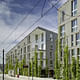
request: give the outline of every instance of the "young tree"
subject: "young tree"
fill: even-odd
[[[34,62],[34,76],[36,76],[37,78],[38,74],[37,75],[38,72],[38,64],[37,55],[38,55],[36,51],[35,50]]]
[[[18,73],[17,70],[19,67],[18,59],[16,58],[15,70],[16,75]]]
[[[60,75],[58,71],[60,70],[58,57],[58,40],[56,40],[56,45],[55,58],[55,78],[58,79],[59,79],[59,75]]]
[[[19,67],[20,71],[19,71],[21,76],[22,74],[23,76],[23,62],[22,60],[19,64]],[[17,68],[18,68],[18,67],[17,66]]]
[[[5,70],[5,74],[8,74],[8,63],[6,63]]]
[[[42,52],[40,52],[40,64],[38,68],[38,73],[39,75],[37,76],[41,77],[42,65]]]
[[[12,62],[12,58],[10,57],[9,69],[10,70],[14,69],[13,68]]]
[[[64,66],[63,70],[64,68],[63,73],[63,80],[69,80],[69,70],[68,66],[69,68],[69,63],[68,59],[69,59],[68,47],[67,45],[64,49]]]
[[[72,70],[71,75],[72,73],[72,80],[75,80],[76,78],[76,61],[75,57],[72,57],[72,65],[71,66]]]
[[[46,77],[48,77],[48,60],[46,56]]]
[[[77,55],[76,67],[76,80],[79,80],[80,78],[80,66],[79,61],[79,57]]]

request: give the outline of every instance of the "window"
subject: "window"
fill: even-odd
[[[41,41],[44,41],[44,34],[42,32],[41,37]]]
[[[20,62],[22,59],[22,55],[20,55]]]
[[[42,68],[44,64],[42,60]]]
[[[41,44],[41,48],[43,51],[44,47],[44,44]]]
[[[17,49],[15,49],[15,55],[17,53]]]
[[[30,42],[30,35],[29,37],[29,44]]]
[[[44,59],[44,53],[42,51],[42,59]]]
[[[63,56],[63,51],[61,51],[61,59]]]
[[[63,36],[64,38],[64,32],[65,34],[64,30],[64,26],[65,25],[61,26],[61,34],[60,32],[62,38]]]
[[[38,50],[38,45],[35,45],[35,49]]]
[[[30,52],[30,46],[31,45],[27,46],[27,51]]]
[[[50,40],[52,43],[53,39],[53,34],[50,34]]]
[[[75,45],[74,44],[74,39],[72,34],[71,36],[71,46]]]
[[[75,49],[72,49],[72,56],[75,56]]]
[[[50,47],[51,51],[53,49],[53,45],[51,45]]]
[[[50,64],[53,64],[53,62],[54,61],[50,60]]]
[[[38,41],[38,35],[35,35],[35,39],[37,43]]]
[[[27,39],[27,43],[30,43],[30,34]]]
[[[72,21],[72,30],[71,28],[72,32],[76,32],[77,30],[77,19],[76,19]]]
[[[71,13],[72,11],[72,16],[75,16],[77,13],[77,0],[73,0],[71,6],[72,6],[72,10]]]
[[[62,13],[62,21],[64,21],[65,12],[63,10]]]
[[[77,51],[77,55],[80,55],[80,48],[78,48]]]
[[[54,37],[53,36],[53,34],[50,34],[50,38]]]
[[[26,53],[26,47],[24,47],[24,53]]]
[[[77,33],[76,36],[76,45],[79,45],[80,43],[80,33]]]
[[[20,46],[17,47],[20,48]]]
[[[61,39],[61,48],[63,48],[64,44],[64,39]]]
[[[22,53],[22,47],[21,49],[21,55]]]
[[[52,52],[50,52],[50,58],[52,58]]]

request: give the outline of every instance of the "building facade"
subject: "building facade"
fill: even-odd
[[[30,66],[29,65],[29,63],[32,59],[33,58],[34,60],[35,53],[34,55],[36,49],[37,54],[38,66],[40,65],[40,52],[42,52],[42,70],[46,70],[45,69],[48,64],[48,69],[49,71],[53,71],[54,67],[54,61],[55,47],[55,42],[57,38],[57,33],[53,32],[43,28],[39,27],[38,27],[29,34],[20,42],[6,54],[6,63],[9,63],[10,62],[10,58],[9,60],[10,56],[12,60],[11,60],[13,65],[15,66],[16,61],[16,57],[20,63],[20,60],[21,62],[26,55],[26,65]],[[46,66],[46,60],[48,61],[47,64],[48,63]]]
[[[63,54],[64,50],[64,44],[68,45],[69,50],[70,60],[71,62],[72,57],[78,58],[76,57],[79,56],[80,56],[80,0],[69,0],[59,8],[58,13],[58,25],[59,31],[58,35],[59,33],[58,39],[60,40],[61,46],[61,50],[62,48],[61,53],[61,60],[63,60],[63,58],[64,52]]]

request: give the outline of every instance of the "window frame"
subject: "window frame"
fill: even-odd
[[[78,27],[77,24],[77,19],[75,19],[71,21],[71,32],[76,32]]]

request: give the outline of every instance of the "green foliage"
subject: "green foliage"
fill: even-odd
[[[67,45],[64,49],[64,61],[63,74],[63,80],[69,80],[69,69],[68,68],[69,66],[68,61],[69,63],[68,58],[69,57],[68,54],[69,54],[68,51],[68,47]]]
[[[80,66],[79,61],[79,57],[77,57],[77,61],[75,62],[77,62],[76,67],[76,80],[79,80],[80,78]]]
[[[15,70],[15,74],[17,74],[17,70],[19,66],[18,59],[16,58]]]
[[[48,60],[46,56],[46,75],[48,78]]]
[[[55,71],[54,69],[55,73],[55,78],[58,79],[60,78],[60,53],[58,56],[58,40],[56,41],[56,45],[55,58]],[[60,42],[59,44],[59,52],[60,50]]]
[[[23,68],[23,65],[26,65],[26,56],[24,56],[23,60],[19,63],[19,67],[20,71],[19,70],[20,75],[28,75],[28,69],[27,68]]]
[[[67,73],[69,73],[68,69],[69,65],[69,60],[68,62],[69,58],[68,47],[69,46],[66,46],[64,52],[66,55],[66,80],[70,79],[69,78],[69,74]]]
[[[40,65],[38,67],[38,73],[39,75],[37,76],[41,77],[41,73],[42,67],[42,52],[40,52]]]
[[[29,76],[31,76],[31,74],[32,66],[30,65],[32,65],[30,61],[29,63]]]
[[[8,74],[8,63],[6,63],[5,70],[5,74]]]
[[[76,61],[74,57],[72,57],[72,66],[71,64],[72,70],[72,80],[75,80],[76,74]]]
[[[42,76],[41,75],[41,66],[38,66],[38,77]]]
[[[34,76],[37,77],[38,76],[37,72],[38,74],[38,63],[37,56],[37,52],[35,50],[34,62]]]
[[[19,68],[20,70],[19,71],[20,75],[23,75],[23,62],[22,60],[19,64]],[[18,67],[17,66],[17,68],[18,68]]]
[[[13,67],[11,56],[10,58],[9,69],[10,71],[11,69],[12,71]]]

